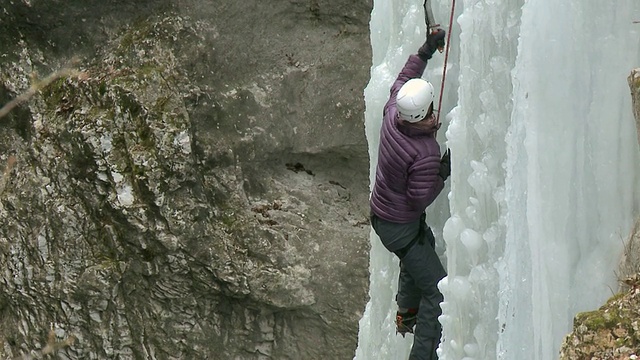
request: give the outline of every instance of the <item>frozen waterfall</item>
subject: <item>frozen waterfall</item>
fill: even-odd
[[[599,307],[618,286],[615,271],[633,221],[640,212],[640,157],[626,78],[632,69],[640,66],[640,23],[640,2],[636,0],[600,1],[591,0],[535,1],[457,0],[441,115],[443,127],[438,136],[442,148],[452,148],[452,176],[442,196],[429,208],[427,218],[438,239],[438,246],[449,275],[439,284],[445,296],[441,320],[444,330],[439,359],[453,360],[512,359],[556,360],[563,337],[570,331],[575,313]],[[365,90],[367,135],[370,145],[371,177],[375,170],[381,114],[391,84],[409,55],[415,52],[425,39],[423,0],[375,0],[370,24],[373,59],[370,82]],[[361,322],[356,360],[407,359],[413,338],[396,336],[393,324],[398,263],[371,232],[371,297]],[[444,55],[436,53],[423,76],[440,89]],[[447,30],[452,0],[432,0],[436,20]]]

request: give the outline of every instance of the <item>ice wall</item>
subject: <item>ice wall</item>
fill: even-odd
[[[452,176],[447,189],[428,211],[428,221],[439,239],[438,250],[446,264],[449,276],[440,284],[445,295],[441,359],[556,359],[563,336],[570,331],[574,313],[598,307],[617,286],[615,272],[623,241],[640,209],[640,159],[626,78],[632,68],[640,66],[640,23],[640,2],[633,0],[606,2],[589,0],[487,1],[457,1],[441,117],[444,123],[438,137],[442,145],[452,148]],[[370,142],[371,176],[375,170],[381,114],[391,84],[409,54],[415,52],[425,38],[422,0],[399,1],[375,0],[370,24],[373,58],[370,84],[365,88],[367,136]],[[362,318],[356,359],[406,359],[413,338],[396,336],[393,324],[398,263],[371,233],[371,299]],[[423,76],[440,88],[444,55],[436,54]],[[432,0],[436,19],[447,30],[451,1]]]

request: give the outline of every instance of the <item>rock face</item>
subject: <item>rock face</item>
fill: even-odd
[[[640,355],[640,324],[639,320],[640,310],[640,219],[637,219],[634,228],[625,243],[625,249],[618,273],[621,281],[621,291],[598,310],[578,314],[574,320],[573,332],[566,337],[561,350],[560,359],[565,360],[600,359],[637,359]],[[640,145],[640,69],[634,69],[628,79],[638,134],[638,140]]]
[[[371,1],[169,1],[57,1],[33,0],[0,5],[0,47],[0,105],[34,87],[40,92],[0,121],[0,259],[2,269],[0,297],[0,358],[39,356],[55,352],[67,359],[137,358],[183,359],[351,359],[356,348],[358,322],[367,300],[368,272],[368,151],[364,135],[362,91],[368,80],[371,54],[367,37]],[[45,74],[64,66],[75,55],[77,72],[40,87],[31,73]]]
[[[636,125],[638,132],[638,141],[640,145],[640,69],[633,69],[628,79],[628,81],[631,91],[632,102],[634,114],[636,121]]]
[[[573,332],[565,338],[560,355],[560,360],[603,359],[636,359],[640,353],[640,324],[639,320],[640,310],[640,218],[626,242],[625,255],[620,267],[619,276],[622,281],[620,292],[610,299],[601,308],[589,312],[579,313],[574,320]]]
[[[606,304],[596,311],[581,313],[576,316],[574,323],[574,331],[565,340],[560,356],[560,360],[579,359],[637,359],[640,346],[640,338],[639,334],[640,324],[638,318],[640,307],[640,291],[637,287],[640,283],[634,285],[635,288],[610,299]]]

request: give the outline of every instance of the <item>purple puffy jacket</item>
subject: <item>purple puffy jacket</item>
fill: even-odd
[[[396,106],[396,96],[402,85],[410,79],[421,77],[427,64],[416,55],[411,55],[392,86],[390,97],[384,108],[384,117],[381,129],[378,161],[375,182],[370,201],[371,211],[380,218],[394,223],[408,223],[418,220],[428,205],[432,203],[444,188],[444,180],[438,175],[441,155],[439,145],[435,138],[437,128],[426,130],[404,122],[399,118]]]

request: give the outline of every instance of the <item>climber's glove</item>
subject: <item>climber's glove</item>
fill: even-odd
[[[443,180],[447,180],[451,173],[451,166],[450,157],[451,153],[449,148],[442,157],[440,161],[439,175]]]
[[[425,42],[418,51],[418,56],[425,62],[430,59],[435,51],[439,48],[443,48],[445,44],[445,36],[446,32],[442,28],[428,34]]]

